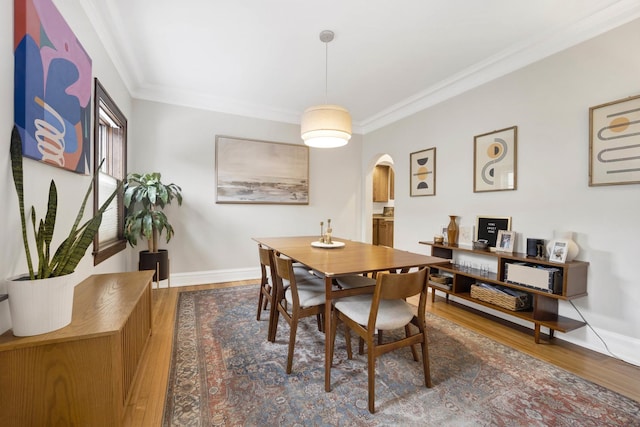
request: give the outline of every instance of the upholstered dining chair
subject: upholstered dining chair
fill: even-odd
[[[256,320],[261,320],[261,312],[266,309],[268,305],[273,306],[272,296],[274,292],[274,286],[273,282],[275,275],[273,264],[273,259],[274,253],[271,249],[258,245],[261,274],[257,313]],[[302,265],[294,264],[294,273],[296,276],[298,282],[300,282],[315,278],[312,273],[310,273],[308,269]],[[284,287],[288,286],[287,282]]]
[[[326,297],[324,280],[317,278],[299,282],[295,274],[292,259],[274,255],[277,292],[278,297],[275,303],[275,308],[289,324],[290,330],[288,353],[286,370],[287,374],[291,373],[298,324],[300,319],[315,315],[318,320],[318,326],[321,331],[324,327],[323,315]],[[288,282],[289,286],[285,289],[283,284]]]
[[[375,363],[378,356],[400,348],[410,346],[414,360],[419,361],[414,345],[421,344],[424,376],[426,388],[432,386],[430,374],[425,315],[427,292],[427,267],[414,272],[392,274],[380,272],[377,276],[374,294],[360,295],[339,299],[334,302],[333,318],[331,336],[331,357],[332,359],[338,318],[344,322],[348,358],[352,359],[350,330],[354,331],[366,342],[367,348],[368,378],[368,406],[371,413],[375,413]],[[380,344],[374,339],[376,330],[384,331],[405,328],[405,337]],[[404,300],[420,293],[419,304],[416,316],[413,306]],[[412,333],[410,324],[416,325],[417,333]]]

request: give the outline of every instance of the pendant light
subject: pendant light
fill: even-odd
[[[333,148],[346,145],[351,137],[351,116],[346,108],[336,105],[331,105],[327,103],[328,71],[328,43],[332,41],[334,37],[334,32],[327,30],[320,32],[320,39],[325,45],[325,104],[313,106],[306,109],[302,116],[301,123],[301,136],[305,144],[312,147],[325,148]]]

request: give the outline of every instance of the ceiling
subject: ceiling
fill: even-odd
[[[325,103],[325,68],[327,72],[327,103],[339,104],[351,110],[355,132],[366,133],[630,21],[640,17],[640,0],[256,0],[80,0],[133,97],[270,120],[298,123],[303,110],[312,105]],[[328,63],[325,67],[325,44],[320,41],[319,34],[324,29],[335,31],[335,38],[328,46]]]

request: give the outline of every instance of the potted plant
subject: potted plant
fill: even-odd
[[[23,242],[29,273],[8,279],[8,295],[14,335],[19,336],[35,335],[52,331],[63,327],[70,323],[72,314],[74,284],[72,274],[88,248],[99,228],[103,214],[121,187],[119,185],[92,218],[80,225],[84,214],[87,201],[91,193],[94,179],[90,184],[68,235],[54,252],[51,246],[56,220],[58,201],[56,183],[51,180],[49,189],[47,211],[43,219],[38,220],[35,207],[31,207],[30,216],[35,242],[35,252],[37,256],[37,265],[32,261],[28,235],[24,203],[22,148],[22,142],[18,129],[14,126],[11,137],[10,152],[13,179],[18,199]]]
[[[160,173],[154,172],[153,173],[139,174],[133,173],[128,175],[125,185],[124,204],[126,211],[124,236],[132,247],[137,245],[138,238],[145,238],[148,242],[148,250],[139,252],[139,270],[155,270],[154,281],[164,280],[168,278],[168,250],[158,249],[158,239],[164,231],[168,243],[174,234],[174,230],[163,210],[167,204],[168,206],[175,198],[180,206],[182,202],[181,188],[175,184],[162,184]]]

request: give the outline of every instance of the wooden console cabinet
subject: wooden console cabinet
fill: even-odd
[[[558,315],[558,300],[569,300],[582,297],[587,295],[587,271],[589,263],[581,261],[574,261],[566,263],[556,263],[527,256],[524,254],[497,252],[452,246],[422,241],[418,243],[431,246],[431,254],[438,257],[452,259],[454,251],[477,256],[494,258],[497,263],[497,272],[484,274],[478,269],[470,269],[464,270],[448,264],[431,268],[431,273],[440,273],[452,276],[453,280],[451,289],[444,289],[436,283],[429,282],[434,299],[436,290],[444,292],[448,301],[449,295],[476,303],[533,323],[535,342],[539,343],[541,325],[549,328],[551,338],[555,330],[562,332],[566,332],[585,326],[584,322]],[[522,262],[547,267],[560,268],[562,277],[562,290],[558,293],[551,293],[536,289],[506,282],[506,264]],[[471,287],[477,281],[503,286],[532,294],[532,309],[525,311],[513,311],[471,297],[470,291]]]
[[[58,331],[31,337],[14,337],[10,330],[0,336],[0,423],[5,426],[117,426],[121,425],[125,407],[141,356],[151,333],[152,309],[151,282],[153,271],[93,275],[75,287],[72,323]]]

